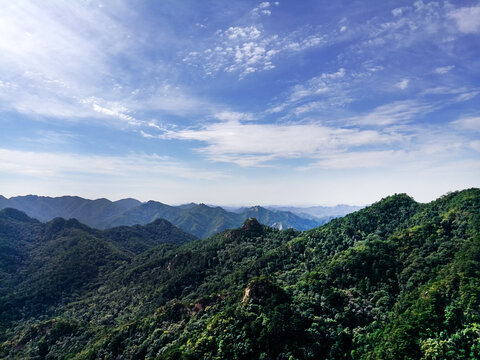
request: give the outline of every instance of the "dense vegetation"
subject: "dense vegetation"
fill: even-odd
[[[89,200],[74,196],[65,196],[53,198],[30,195],[14,197],[7,199],[0,195],[0,209],[7,208],[15,208],[40,221],[49,221],[57,217],[69,219],[74,218],[93,228],[102,229],[125,225],[147,224],[157,219],[165,219],[181,229],[200,238],[206,238],[226,229],[239,227],[247,218],[254,217],[263,224],[281,229],[292,228],[299,230],[307,230],[322,225],[334,217],[327,215],[320,218],[309,215],[299,216],[288,211],[270,210],[257,206],[249,208],[243,208],[236,212],[228,211],[222,208],[193,203],[179,206],[172,206],[154,201],[143,203],[134,199],[125,199],[113,202],[106,199]],[[335,207],[331,210],[338,214],[339,209]],[[348,211],[349,207],[339,210]],[[329,210],[324,207],[323,211]]]
[[[77,222],[60,220],[44,225],[14,210],[4,210],[0,215],[0,290],[1,334],[0,357],[39,359],[425,359],[479,359],[480,353],[480,189],[471,189],[448,194],[430,204],[419,204],[406,195],[394,195],[364,209],[309,231],[279,230],[260,225],[255,219],[248,219],[241,228],[223,232],[205,240],[194,240],[182,244],[153,244],[154,230],[141,237],[143,227],[117,229],[123,236],[91,229]],[[141,248],[130,244],[129,238],[141,240]]]

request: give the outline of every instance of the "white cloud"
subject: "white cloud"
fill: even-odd
[[[230,40],[244,39],[248,41],[250,41],[258,39],[261,35],[261,31],[254,26],[249,26],[247,27],[231,27],[226,30],[223,34],[225,36]],[[224,50],[220,47],[216,47],[215,49],[219,51]]]
[[[194,140],[206,143],[206,147],[201,147],[198,151],[206,155],[208,159],[214,161],[229,162],[244,166],[257,166],[271,160],[306,157],[313,157],[341,149],[347,149],[353,147],[391,143],[399,140],[399,135],[380,133],[376,131],[345,128],[333,128],[314,123],[306,124],[260,124],[242,123],[238,121],[230,121],[210,124],[198,129],[187,129],[166,132],[160,137],[168,139]]]
[[[279,4],[279,2],[269,3],[271,2],[261,2],[258,6],[253,9],[252,8],[252,13],[254,16],[265,15],[269,16],[273,12],[268,8],[271,8],[272,5],[278,6]]]
[[[155,136],[145,132],[142,130],[140,130],[140,134],[145,138],[152,139],[157,137]]]
[[[472,131],[476,132],[480,132],[480,117],[466,117],[453,121],[452,124],[453,126],[458,129]]]
[[[337,72],[333,73],[323,73],[321,76],[322,79],[337,79],[342,78],[345,76],[345,72],[346,73],[344,68],[340,68]]]
[[[439,67],[435,68],[435,72],[439,74],[445,74],[451,71],[455,66],[454,65],[451,65],[447,66]]]
[[[409,79],[403,79],[394,85],[396,86],[394,87],[400,88],[398,89],[404,90],[408,88],[409,83]]]
[[[392,10],[392,15],[396,17],[401,16],[403,12],[403,9],[401,8],[396,8]]]
[[[473,7],[466,7],[458,9],[451,11],[448,15],[449,17],[454,19],[459,31],[463,33],[470,34],[475,34],[480,33],[480,6],[475,6]]]
[[[215,33],[215,38],[210,41],[207,48],[203,50],[190,51],[183,59],[184,62],[193,66],[202,66],[207,75],[212,75],[219,72],[226,72],[239,73],[239,77],[242,78],[249,74],[259,72],[275,69],[274,59],[283,53],[287,53],[298,52],[323,45],[326,41],[325,36],[320,34],[312,34],[305,36],[298,32],[294,32],[282,37],[276,34],[272,35],[266,34],[262,27],[254,25],[248,26],[238,26],[230,27],[225,30],[220,30]]]

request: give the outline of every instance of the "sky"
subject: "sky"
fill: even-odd
[[[299,205],[368,204],[395,193],[407,193],[419,201],[428,202],[450,191],[480,186],[480,1],[349,1],[304,0],[262,1],[234,0],[48,1],[0,0],[0,193],[6,197],[30,194],[49,196],[74,195],[92,198],[155,200],[170,204],[201,202],[222,205]]]

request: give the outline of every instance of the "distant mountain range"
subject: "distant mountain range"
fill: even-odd
[[[143,203],[134,199],[124,199],[116,201],[105,199],[90,200],[75,196],[47,197],[32,195],[12,197],[8,199],[0,195],[0,209],[13,208],[24,212],[31,217],[46,222],[58,217],[69,219],[73,218],[91,227],[99,229],[106,229],[119,226],[144,225],[158,219],[165,219],[182,230],[202,239],[226,229],[239,227],[246,219],[254,217],[262,224],[281,229],[293,228],[301,231],[310,229],[324,224],[333,218],[343,216],[360,208],[344,205],[333,207],[274,207],[266,208],[259,206],[240,208],[233,211],[228,211],[221,207],[193,203],[177,206],[172,206],[155,201],[150,201]]]

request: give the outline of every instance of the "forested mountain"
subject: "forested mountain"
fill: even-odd
[[[137,206],[142,205],[140,201],[133,199],[124,199],[113,202],[106,199],[102,199],[90,200],[75,196],[64,196],[55,198],[31,195],[19,196],[8,199],[4,197],[0,198],[0,209],[5,208],[14,208],[23,211],[28,215],[43,222],[52,220],[53,218],[60,217],[68,219],[73,218],[92,227],[98,228],[102,228],[102,224],[110,219],[119,216],[124,212]]]
[[[239,213],[229,212],[220,207],[214,207],[203,204],[190,204],[179,207],[175,207],[152,201],[146,203],[131,209],[109,223],[105,226],[119,225],[144,224],[159,218],[164,218],[180,228],[201,238],[205,238],[226,229],[239,227],[247,219],[254,216],[258,221],[269,226],[281,229],[292,228],[299,230],[305,230],[313,228],[326,222],[326,220],[313,220],[299,217],[290,212],[278,211],[273,211],[257,206],[249,208],[245,208]]]
[[[49,307],[67,303],[76,298],[81,294],[103,283],[105,276],[124,263],[129,263],[137,254],[163,243],[181,244],[194,240],[194,236],[186,233],[162,219],[144,226],[120,227],[102,231],[90,228],[73,219],[56,218],[44,224],[17,210],[8,208],[0,211],[0,308],[2,326],[8,320],[17,320],[23,317],[47,311]]]
[[[187,207],[176,207],[153,201],[149,201],[124,213],[106,225],[107,227],[122,224],[128,225],[135,224],[144,224],[159,218],[163,218],[171,222],[183,230],[202,238],[210,236],[228,228],[238,227],[242,222],[240,216],[236,214],[228,212],[219,207],[211,207],[201,204],[193,204]]]
[[[154,201],[142,203],[134,199],[125,199],[113,202],[106,199],[89,200],[78,197],[66,196],[54,198],[30,195],[8,198],[0,197],[0,209],[10,207],[23,211],[28,215],[41,221],[49,221],[56,217],[60,217],[68,219],[73,218],[91,227],[102,229],[125,225],[146,224],[160,218],[165,219],[181,229],[200,238],[206,238],[225,229],[239,227],[248,217],[256,217],[262,224],[282,229],[293,227],[298,230],[307,230],[323,224],[332,218],[317,219],[307,215],[306,219],[289,212],[276,210],[272,211],[258,206],[244,209],[238,213],[227,211],[220,207],[209,206],[202,204],[189,204],[181,206],[172,206]]]
[[[182,245],[161,244],[136,253],[108,232],[98,232],[78,223],[60,220],[44,225],[17,211],[6,210],[0,214],[1,266],[2,286],[0,300],[1,322],[0,357],[10,359],[404,359],[480,359],[480,189],[471,189],[446,195],[428,204],[419,204],[405,194],[391,196],[361,210],[309,231],[280,230],[262,225],[254,219],[248,219],[239,229],[227,230],[208,239],[190,241]],[[85,266],[80,277],[77,266]]]

